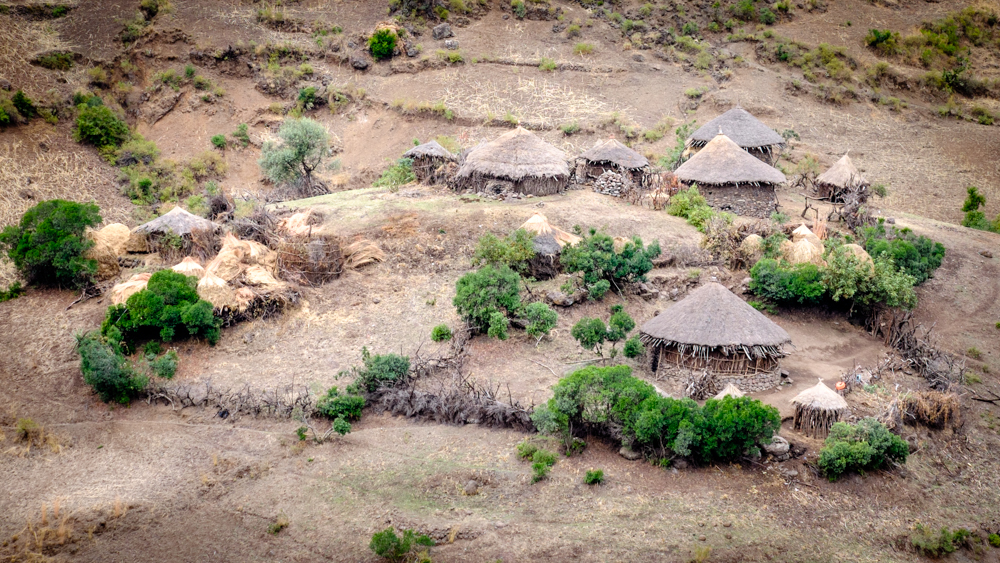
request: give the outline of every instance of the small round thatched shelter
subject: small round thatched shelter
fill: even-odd
[[[791,341],[787,332],[720,284],[711,282],[693,291],[685,298],[641,327],[640,340],[651,349],[652,369],[655,373],[661,364],[684,370],[704,370],[714,375],[717,389],[731,383],[744,392],[761,391],[772,387],[780,381],[779,359],[785,355],[781,347]]]
[[[569,172],[565,153],[520,126],[494,140],[480,145],[468,153],[455,178],[456,185],[462,188],[472,187],[477,191],[489,191],[497,193],[508,191],[539,196],[557,193],[567,188]]]
[[[699,148],[708,144],[720,131],[749,153],[770,163],[774,161],[774,149],[784,145],[785,141],[783,137],[742,108],[736,107],[726,112],[705,124],[691,135],[687,142],[690,147]]]
[[[803,391],[791,400],[796,409],[793,420],[793,428],[805,434],[815,437],[826,437],[833,424],[845,418],[849,413],[849,408],[845,399],[827,386],[820,380],[817,385]]]
[[[412,159],[412,170],[418,181],[431,184],[445,180],[444,170],[447,164],[453,162],[457,162],[458,158],[446,149],[436,141],[432,140],[426,143],[421,144],[407,151],[402,157]]]
[[[604,142],[600,142],[590,149],[581,154],[577,159],[576,178],[577,183],[585,183],[590,180],[598,178],[607,171],[612,171],[625,176],[629,176],[636,185],[645,185],[649,171],[650,163],[645,157],[613,138]]]
[[[721,132],[715,136],[705,147],[677,169],[674,174],[680,181],[689,185],[697,184],[701,193],[710,205],[720,210],[733,212],[737,214],[765,218],[769,217],[776,207],[775,185],[784,183],[787,179],[780,171],[752,156]]]
[[[815,183],[819,197],[824,198],[829,198],[832,203],[843,203],[845,194],[850,191],[857,191],[866,192],[869,185],[868,180],[857,170],[847,153],[837,163],[816,178]]]

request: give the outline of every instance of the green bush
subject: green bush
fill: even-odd
[[[603,484],[604,480],[604,472],[600,469],[595,470],[588,470],[585,475],[584,479],[584,483],[588,485],[599,485]]]
[[[84,257],[84,253],[94,244],[84,236],[85,229],[101,223],[98,206],[88,203],[84,204],[60,200],[48,200],[40,203],[26,211],[17,225],[9,225],[0,232],[0,249],[4,249],[18,271],[28,284],[44,286],[78,287],[89,282],[97,267],[96,261]]]
[[[504,238],[500,238],[488,233],[480,237],[472,258],[472,265],[476,267],[487,265],[495,267],[505,266],[521,274],[528,272],[528,263],[536,254],[533,245],[533,236],[524,229],[518,229]]]
[[[446,324],[440,324],[442,325],[435,326],[432,330],[431,337],[432,341],[437,342],[441,342],[451,340],[453,336],[452,332]]]
[[[617,356],[616,343],[626,339],[628,335],[635,327],[635,321],[626,313],[621,305],[611,306],[611,315],[607,325],[600,319],[585,317],[578,321],[571,330],[571,334],[585,349],[594,351],[603,356],[603,342],[612,342],[613,346],[611,353],[612,358]],[[637,340],[631,344],[626,343],[633,356],[626,357],[635,357],[641,354],[641,344]],[[636,345],[640,346],[637,354]]]
[[[16,110],[26,119],[30,119],[38,115],[38,111],[34,103],[22,90],[18,90],[11,99],[11,101]]]
[[[521,308],[519,289],[520,279],[516,272],[505,266],[498,268],[485,266],[477,271],[463,275],[456,283],[456,295],[452,302],[459,314],[479,332],[488,333],[491,327],[493,313],[499,313],[506,318],[517,314]]]
[[[705,199],[700,193],[695,185],[685,190],[679,192],[671,197],[667,210],[668,214],[684,218],[693,226],[703,233],[707,232],[709,221],[717,215],[722,216],[727,223],[732,223],[733,215],[726,213],[718,213],[708,205]]]
[[[84,105],[79,107],[79,111],[74,130],[74,137],[77,142],[85,142],[100,148],[112,147],[117,148],[127,141],[131,135],[128,125],[114,114],[112,110],[102,105],[96,106]]]
[[[393,164],[383,172],[381,176],[371,185],[374,187],[387,187],[391,189],[397,189],[401,186],[417,180],[412,169],[413,160],[408,158],[400,158]]]
[[[531,458],[533,474],[532,483],[536,483],[546,478],[552,467],[556,461],[556,455],[552,452],[542,449],[536,449],[532,454]]]
[[[250,145],[250,140],[248,132],[248,126],[246,123],[242,123],[238,126],[237,130],[231,133],[231,136],[239,142],[242,147],[246,147]]]
[[[875,470],[894,462],[905,463],[909,452],[906,442],[891,432],[880,422],[872,418],[864,418],[856,424],[840,422],[834,424],[819,457],[818,465],[822,473],[833,482],[845,473],[855,471]]]
[[[211,137],[211,141],[212,145],[219,149],[223,150],[227,148],[227,141],[225,136],[221,134],[218,134]]]
[[[942,527],[938,533],[918,522],[912,535],[911,533],[911,544],[919,554],[929,557],[936,558],[953,553],[962,547],[970,545],[970,541],[973,536],[971,532],[963,527],[952,532],[946,527]]]
[[[0,303],[15,299],[24,293],[24,289],[20,282],[16,281],[10,284],[7,289],[0,289]]]
[[[623,347],[623,354],[626,358],[633,359],[639,357],[645,352],[645,348],[638,336],[634,336],[626,341]]]
[[[411,552],[420,546],[429,547],[434,546],[435,542],[429,537],[425,535],[418,535],[411,529],[404,530],[400,538],[391,527],[373,535],[369,545],[370,550],[380,557],[391,562],[402,562],[407,560],[412,556]]]
[[[893,55],[899,52],[898,42],[900,37],[899,33],[886,30],[870,29],[865,39],[865,43],[873,49],[886,56]]]
[[[176,373],[179,360],[177,351],[171,350],[161,356],[150,359],[149,364],[150,370],[157,376],[168,380],[173,378]]]
[[[113,402],[126,404],[148,384],[148,378],[137,372],[125,356],[120,344],[114,340],[104,338],[95,331],[76,336],[76,352],[81,356],[81,370],[85,382],[93,388],[104,402]]]
[[[620,251],[616,251],[613,238],[606,234],[591,229],[589,236],[585,236],[581,242],[575,245],[566,247],[562,250],[560,261],[565,271],[569,273],[581,272],[585,284],[590,288],[602,280],[608,283],[608,288],[614,287],[618,291],[623,290],[625,285],[646,280],[645,276],[653,267],[652,260],[661,254],[659,242],[655,241],[646,247],[637,235],[623,245]]]
[[[571,335],[584,349],[596,351],[602,355],[600,351],[602,345],[607,338],[608,332],[606,325],[601,319],[584,317],[579,320],[571,329]]]
[[[556,325],[558,318],[557,313],[546,304],[541,302],[533,302],[524,307],[522,314],[527,324],[525,330],[529,336],[539,339],[548,334]]]
[[[1000,548],[1000,534],[995,533],[991,533],[988,537],[988,542],[991,546],[996,548]]]
[[[383,28],[375,31],[369,39],[368,44],[369,49],[373,57],[377,60],[391,58],[396,47],[397,37],[396,33],[389,29]]]
[[[532,443],[526,439],[519,443],[516,449],[518,457],[523,460],[531,459],[534,455],[539,449],[536,445]]]
[[[961,223],[963,226],[979,230],[994,232],[1000,232],[1000,214],[991,222],[986,218],[984,213],[978,209],[986,203],[986,198],[979,192],[977,187],[973,186],[968,186],[967,191],[968,195],[963,205],[962,210],[966,214]]]
[[[383,387],[393,387],[405,381],[408,375],[410,367],[410,362],[408,357],[395,354],[371,355],[366,346],[362,351],[362,357],[363,367],[359,368],[355,366],[348,372],[341,372],[337,377],[353,375],[358,389],[368,392],[374,392]]]
[[[340,393],[338,387],[334,386],[328,390],[326,394],[319,398],[316,404],[316,410],[325,417],[332,419],[343,419],[347,421],[359,420],[366,402],[365,398],[357,393],[357,387],[349,386],[344,394]]]
[[[893,227],[887,230],[883,220],[874,226],[862,228],[858,234],[864,248],[876,261],[880,256],[891,259],[895,265],[914,278],[914,282],[917,286],[931,277],[934,270],[940,267],[946,252],[944,245],[924,236],[918,236],[908,228],[900,229]]]
[[[760,259],[751,269],[750,274],[751,280],[749,288],[756,294],[782,304],[814,305],[820,303],[826,291],[822,282],[822,275],[818,267],[812,264],[799,264],[791,266],[773,259]]]
[[[157,272],[152,275],[145,289],[130,296],[126,303],[110,307],[101,328],[102,335],[111,340],[122,341],[129,350],[134,350],[139,340],[160,340],[168,342],[189,337],[203,337],[213,346],[221,337],[221,320],[214,316],[212,304],[199,298],[196,290],[197,278],[181,274],[168,269]]]

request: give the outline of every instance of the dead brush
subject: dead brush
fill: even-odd
[[[282,240],[277,246],[278,268],[281,279],[301,285],[318,286],[338,278],[344,269],[344,258],[339,239],[332,236],[315,236]]]
[[[961,399],[956,393],[944,393],[936,391],[921,391],[903,397],[902,404],[902,415],[906,421],[916,422],[932,428],[940,429],[950,425],[956,427],[961,426]]]
[[[775,233],[778,229],[769,221],[759,220],[737,223],[730,223],[719,215],[715,215],[708,222],[705,235],[702,241],[702,247],[718,259],[724,261],[730,269],[741,269],[750,266],[754,257],[746,256],[741,250],[741,245],[744,239],[750,235],[755,234],[765,239]]]
[[[233,234],[243,240],[252,240],[260,243],[270,248],[276,248],[281,241],[281,237],[277,230],[279,217],[262,206],[257,206],[250,214],[245,217],[234,219],[230,224]]]

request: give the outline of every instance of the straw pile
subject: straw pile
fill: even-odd
[[[791,400],[795,408],[793,423],[794,429],[812,437],[826,437],[833,424],[845,418],[849,413],[849,408],[845,399],[827,386],[820,380],[817,385],[803,391]]]
[[[530,233],[534,233],[536,236],[543,235],[551,235],[562,248],[568,245],[572,246],[582,241],[582,238],[573,234],[569,233],[551,225],[545,216],[539,213],[536,213],[519,227]]]
[[[222,310],[226,308],[235,308],[237,303],[234,289],[223,279],[210,272],[205,272],[197,286],[197,290],[199,297],[211,303],[216,310]]]
[[[192,276],[198,278],[199,280],[205,276],[205,269],[193,258],[189,256],[184,258],[181,262],[171,268],[174,271],[182,274],[186,276]]]
[[[784,174],[746,152],[724,134],[717,134],[704,148],[683,164],[674,172],[677,178],[683,182],[704,185],[728,185],[730,186],[783,184],[786,180]]]
[[[361,239],[343,247],[343,254],[345,259],[344,264],[346,268],[357,269],[376,262],[382,262],[385,257],[384,252],[374,243],[366,239]]]
[[[458,171],[455,180],[458,187],[473,187],[479,190],[492,180],[511,182],[513,191],[524,194],[549,195],[565,190],[569,177],[569,170],[564,153],[520,126],[494,140],[476,147],[466,156],[465,161]]]
[[[146,288],[148,281],[151,277],[151,273],[142,273],[134,275],[127,281],[114,286],[111,291],[111,300],[114,305],[124,304],[130,296]]]
[[[731,396],[737,398],[745,396],[744,392],[742,391],[732,383],[728,383],[714,398],[717,400],[722,400],[726,396]]]
[[[802,224],[794,230],[793,230],[791,238],[792,242],[798,242],[801,240],[807,240],[815,245],[819,247],[823,246],[821,239],[808,228],[805,224]]]
[[[961,423],[960,408],[961,404],[959,396],[954,393],[944,393],[937,391],[922,391],[905,396],[903,400],[903,416],[910,421],[917,422],[932,428],[944,428],[950,424],[958,427]]]
[[[307,237],[317,232],[322,223],[323,219],[322,215],[310,209],[297,213],[283,219],[277,223],[277,231],[287,236],[296,237]]]
[[[763,250],[763,238],[757,234],[750,234],[740,243],[739,251],[746,263],[750,264],[754,263],[762,256]]]
[[[802,239],[797,242],[783,241],[780,248],[783,258],[791,264],[814,264],[821,267],[827,265],[823,259],[823,251],[821,246],[818,246],[806,239]]]

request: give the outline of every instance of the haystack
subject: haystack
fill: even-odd
[[[260,288],[266,290],[270,290],[279,289],[283,284],[279,281],[260,265],[250,265],[243,273],[243,281],[248,285]]]
[[[849,408],[845,399],[827,386],[820,380],[817,385],[803,391],[791,400],[795,408],[793,427],[804,434],[816,437],[826,437],[833,424],[845,418],[849,413]]]
[[[322,223],[322,215],[310,209],[297,213],[285,218],[278,222],[277,227],[278,231],[292,237],[306,237],[318,232],[319,228]]]
[[[443,172],[445,165],[451,162],[457,162],[459,159],[436,141],[433,140],[419,145],[404,153],[402,157],[412,159],[412,170],[418,181],[430,184],[436,183],[445,179]]]
[[[763,255],[763,238],[757,234],[750,234],[740,243],[739,250],[740,254],[746,259],[747,263],[754,263]]]
[[[604,142],[600,142],[578,157],[577,182],[582,183],[587,178],[597,178],[606,172],[612,171],[622,175],[630,176],[633,182],[640,185],[645,184],[646,175],[649,171],[650,163],[645,157],[614,139],[610,139]]]
[[[128,281],[115,285],[111,291],[111,300],[114,305],[125,304],[130,296],[146,288],[148,281],[151,277],[152,273],[140,273],[132,276]]]
[[[357,269],[369,264],[383,261],[385,257],[384,252],[374,243],[365,239],[361,239],[343,247],[344,265],[346,268]]]
[[[89,236],[96,242],[100,241],[110,246],[111,250],[118,256],[124,255],[127,251],[127,245],[130,235],[130,229],[125,225],[118,223],[111,223],[96,231],[92,231]]]
[[[842,202],[844,193],[848,191],[866,188],[870,185],[867,180],[857,169],[847,154],[840,159],[826,171],[818,176],[815,181],[819,197],[828,198],[835,202]]]
[[[115,252],[114,247],[101,237],[99,231],[89,231],[86,236],[92,240],[94,244],[84,253],[84,258],[96,261],[97,267],[96,278],[99,280],[106,280],[116,277],[120,272],[120,267],[118,259],[118,254]]]
[[[720,131],[729,138],[738,146],[751,152],[770,158],[774,148],[786,144],[783,137],[742,108],[736,107],[726,112],[702,126],[688,140],[688,145],[694,147],[701,147],[711,142]]]
[[[200,280],[205,274],[205,269],[193,258],[189,256],[184,258],[181,262],[171,268],[174,271],[182,274],[186,276],[192,276],[197,278]]]
[[[791,340],[787,332],[720,284],[711,282],[693,291],[685,298],[641,327],[640,340],[650,348],[652,353],[652,370],[656,372],[661,361],[692,370],[706,370],[720,379],[719,383],[731,382],[744,391],[762,390],[777,383],[779,359],[785,355],[781,348]]]
[[[784,259],[791,264],[813,264],[822,268],[826,263],[823,259],[823,251],[821,246],[818,246],[806,239],[802,239],[797,242],[792,242],[788,240],[783,241],[780,247],[781,254]]]
[[[133,232],[149,234],[162,234],[171,233],[178,236],[189,236],[194,230],[204,230],[213,231],[217,229],[218,225],[206,219],[194,215],[178,206],[162,216],[136,228]]]
[[[210,272],[206,272],[197,285],[197,290],[199,297],[211,303],[214,309],[219,310],[226,308],[234,308],[237,304],[236,297],[234,289],[223,279]]]
[[[806,240],[818,247],[822,248],[823,244],[820,238],[809,229],[805,224],[801,224],[800,226],[793,230],[791,240],[796,243],[802,240]]]
[[[232,281],[238,277],[242,272],[245,266],[243,262],[245,251],[242,245],[227,245],[225,243],[219,253],[205,268],[207,273],[211,273],[219,277],[228,282]]]
[[[545,216],[539,213],[536,213],[520,226],[520,228],[536,235],[551,235],[562,248],[568,245],[572,246],[582,241],[581,237],[562,230],[551,225]]]
[[[745,396],[745,393],[737,387],[731,383],[728,383],[723,390],[716,395],[714,399],[718,400],[722,400],[725,396],[731,396],[737,398]]]
[[[465,161],[456,174],[456,184],[463,188],[471,187],[478,191],[486,191],[488,183],[508,184],[514,192],[539,196],[557,193],[564,190],[567,186],[569,175],[566,154],[520,126],[494,140],[476,147],[466,156]]]

